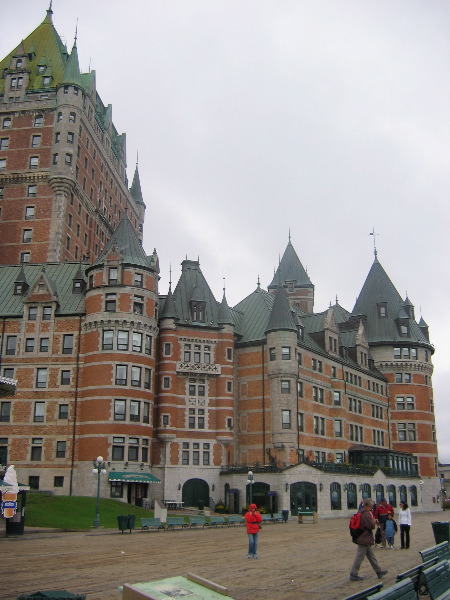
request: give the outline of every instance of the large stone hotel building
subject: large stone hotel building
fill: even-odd
[[[145,505],[156,499],[214,506],[220,500],[236,513],[248,502],[249,486],[257,503],[269,510],[308,508],[326,516],[348,514],[364,496],[387,497],[394,506],[403,498],[418,510],[438,509],[437,451],[432,382],[434,351],[424,319],[417,320],[411,300],[402,299],[376,256],[351,312],[337,303],[321,313],[314,312],[314,286],[289,240],[277,270],[266,291],[261,285],[234,307],[214,296],[197,260],[183,260],[180,278],[167,295],[158,294],[159,257],[143,252],[142,237],[145,208],[137,166],[130,188],[126,176],[126,139],[114,127],[111,105],[103,102],[97,90],[95,72],[80,73],[75,41],[70,53],[57,34],[50,9],[42,23],[0,62],[0,374],[6,394],[0,398],[0,463],[15,465],[20,480],[33,488],[60,494],[92,495],[97,487],[91,463],[99,454],[105,458],[107,474],[102,479],[101,495]],[[246,482],[249,469],[253,472],[253,483]]]

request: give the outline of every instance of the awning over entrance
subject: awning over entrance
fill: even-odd
[[[147,473],[125,472],[110,472],[108,475],[108,481],[115,481],[135,483],[160,483],[161,481],[156,477],[151,474]]]

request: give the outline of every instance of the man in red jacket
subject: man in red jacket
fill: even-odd
[[[374,515],[377,524],[379,525],[381,534],[381,547],[386,549],[386,538],[385,534],[386,522],[388,517],[388,513],[394,514],[394,510],[392,506],[387,502],[385,498],[381,498],[379,505],[376,508]]]
[[[361,518],[360,525],[362,532],[357,538],[353,540],[358,546],[358,548],[355,559],[350,572],[350,581],[359,581],[365,579],[358,575],[359,569],[364,558],[366,556],[377,575],[380,579],[389,572],[386,570],[382,570],[376,558],[372,548],[374,543],[373,530],[375,527],[375,522],[371,510],[374,504],[372,499],[368,498],[364,500],[364,505],[359,512],[361,512]]]

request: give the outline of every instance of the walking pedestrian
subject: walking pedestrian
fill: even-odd
[[[245,514],[246,526],[248,537],[249,542],[248,551],[248,558],[258,558],[257,550],[258,542],[258,535],[261,528],[260,524],[262,521],[262,517],[257,508],[256,504],[249,504],[249,511]]]
[[[371,511],[374,504],[372,499],[368,498],[364,500],[364,505],[360,512],[361,514],[360,528],[362,529],[362,533],[352,541],[358,546],[355,559],[351,568],[349,581],[359,581],[365,578],[358,575],[361,564],[365,556],[380,579],[389,572],[381,568],[376,558],[373,550],[374,540],[373,531],[375,527],[375,522]]]
[[[410,545],[411,514],[410,510],[406,502],[400,502],[399,519],[400,531],[400,535],[401,549],[409,549]]]

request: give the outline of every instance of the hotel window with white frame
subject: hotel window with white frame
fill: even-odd
[[[128,331],[122,330],[118,330],[117,335],[117,350],[122,351],[126,351],[128,350],[129,340],[129,335]]]
[[[124,399],[115,399],[114,402],[114,420],[117,421],[125,421],[126,417],[126,400]]]
[[[140,420],[140,402],[135,400],[130,400],[130,413],[129,420],[135,422],[139,422]]]
[[[45,402],[40,402],[40,401],[34,403],[34,414],[33,421],[36,422],[44,422],[45,418]]]
[[[125,365],[116,365],[116,369],[115,384],[118,385],[127,385],[127,366]]]
[[[291,429],[291,411],[284,408],[281,412],[282,429]]]
[[[142,352],[142,338],[143,334],[139,332],[133,332],[132,335],[132,351],[135,352]]]
[[[102,349],[105,350],[112,350],[113,348],[114,331],[112,330],[103,330],[102,339]]]

